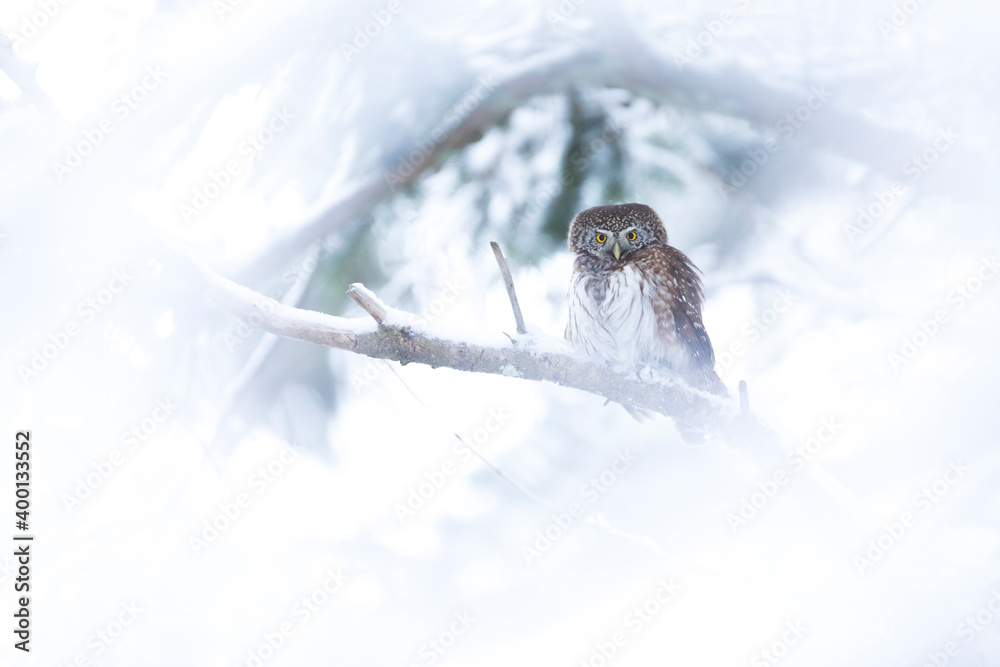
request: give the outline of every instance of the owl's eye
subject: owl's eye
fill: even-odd
[[[596,238],[596,240],[600,243],[605,243],[607,239],[607,235],[603,233],[597,233]]]
[[[631,242],[636,240],[637,236],[637,235],[635,231],[631,231],[626,234],[626,239]]]

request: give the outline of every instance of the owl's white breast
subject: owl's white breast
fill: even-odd
[[[653,287],[642,282],[640,275],[633,266],[627,265],[621,270],[611,272],[604,277],[592,277],[575,271],[570,285],[567,336],[574,346],[591,356],[602,358],[616,364],[637,369],[647,364],[669,363],[671,357],[677,353],[674,337],[664,332],[672,332],[674,327],[658,325],[651,297]],[[606,280],[603,301],[594,295],[601,290],[588,289],[588,280]]]

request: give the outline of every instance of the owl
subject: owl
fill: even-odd
[[[691,385],[720,395],[727,391],[714,369],[715,361],[713,348],[702,321],[703,292],[698,270],[684,254],[667,243],[667,231],[657,214],[647,205],[630,203],[589,208],[577,214],[570,225],[568,245],[576,257],[568,295],[569,315],[565,336],[575,348],[592,357],[601,359],[645,377],[679,376]]]

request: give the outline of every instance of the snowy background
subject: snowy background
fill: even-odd
[[[13,549],[0,550],[5,665],[240,666],[283,665],[855,665],[996,665],[1000,659],[1000,471],[996,340],[1000,315],[999,9],[992,3],[840,0],[413,2],[10,0],[0,8],[0,397],[7,481],[15,430],[31,429],[34,445],[33,651],[12,649]],[[647,202],[706,276],[706,323],[727,385],[748,380],[752,411],[775,432],[781,454],[717,440],[689,447],[665,417],[643,425],[596,396],[547,384],[382,362],[262,334],[212,308],[186,283],[170,248],[184,247],[223,275],[284,302],[333,314],[362,315],[343,293],[350,282],[364,282],[389,303],[444,326],[513,333],[513,322],[488,242],[505,247],[531,329],[561,335],[570,265],[564,234],[572,214],[587,206],[625,201]],[[542,502],[510,486],[468,450],[472,447]],[[13,488],[3,486],[0,514],[13,525]]]

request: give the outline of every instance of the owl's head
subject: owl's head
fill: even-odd
[[[571,223],[568,238],[570,250],[577,255],[588,255],[603,263],[612,264],[626,261],[633,252],[645,247],[667,244],[667,232],[661,220],[649,206],[635,203],[617,205],[599,206],[587,209],[577,214]]]

